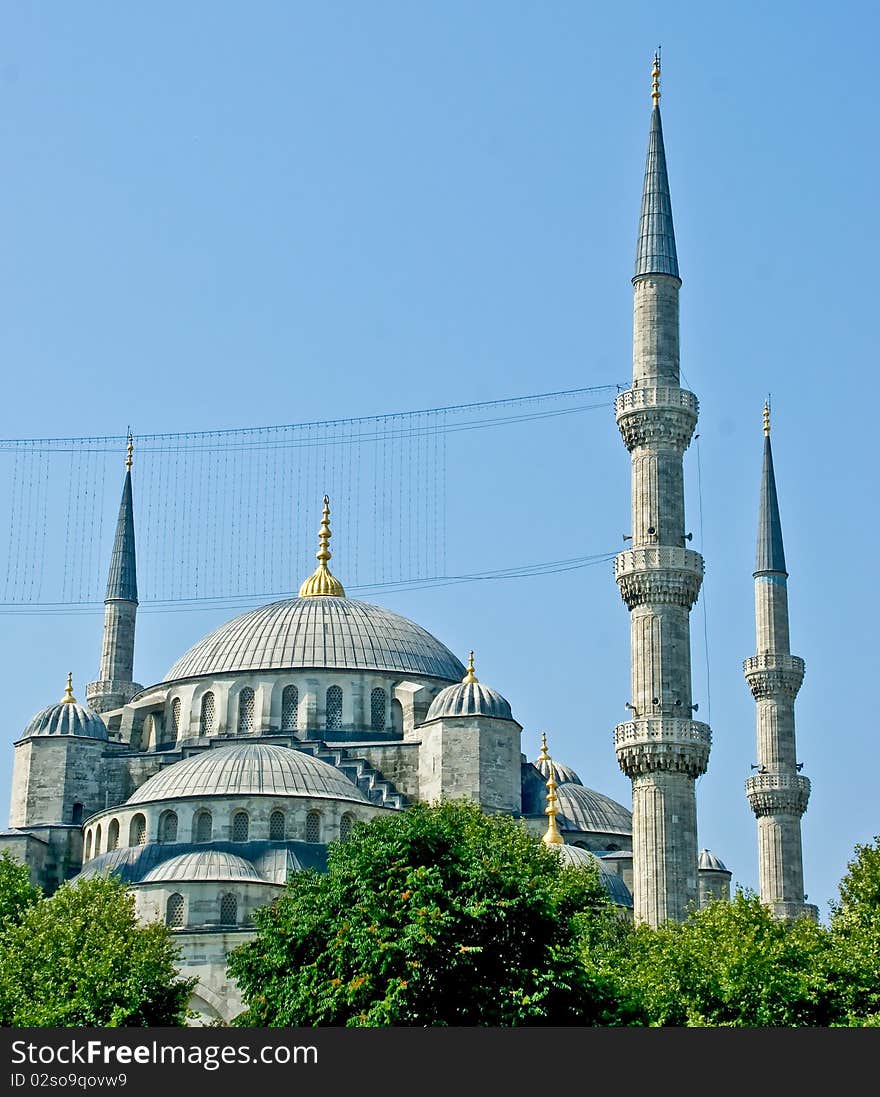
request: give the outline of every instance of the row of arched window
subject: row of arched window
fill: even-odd
[[[235,729],[238,734],[250,734],[255,725],[255,693],[251,687],[245,687],[238,693],[238,705]],[[343,691],[339,685],[332,685],[327,688],[325,696],[325,729],[330,730],[340,730],[343,723]],[[295,731],[298,727],[299,692],[297,685],[287,685],[282,692],[281,719],[280,731]],[[382,687],[376,687],[370,693],[370,726],[373,731],[385,730],[387,715],[387,693]],[[201,697],[199,727],[199,735],[210,735],[216,731],[216,704],[214,692],[208,691]],[[175,696],[171,706],[171,720],[173,733],[176,737],[180,731],[181,699]]]
[[[192,842],[200,844],[213,841],[213,815],[209,809],[200,809],[193,817],[191,834]],[[158,841],[162,843],[173,843],[178,841],[179,822],[177,812],[168,809],[159,816]],[[230,837],[233,842],[247,842],[250,837],[250,817],[246,810],[238,810],[232,816]],[[269,841],[284,841],[287,836],[287,818],[284,811],[277,809],[269,814]],[[88,830],[86,835],[84,859],[88,860],[104,852],[102,824],[98,823],[94,830]],[[321,812],[313,809],[306,816],[305,841],[315,843],[322,841],[323,823]],[[146,841],[146,820],[143,814],[138,813],[132,817],[129,825],[128,846],[144,845]],[[117,849],[120,844],[120,821],[114,818],[107,826],[106,852]],[[342,842],[348,839],[355,817],[347,812],[340,820],[339,837]]]
[[[185,901],[183,895],[179,893],[174,893],[167,898],[165,919],[167,926],[174,928],[182,928],[185,924]],[[221,925],[238,925],[238,904],[237,897],[231,893],[225,893],[220,896],[219,911]]]

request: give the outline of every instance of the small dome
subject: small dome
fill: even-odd
[[[598,871],[600,880],[612,901],[617,905],[629,908],[633,906],[632,896],[622,877],[602,863],[602,859],[591,852],[580,847],[564,844],[551,846],[560,856],[564,864],[573,867],[581,867],[587,865],[593,865]]]
[[[438,719],[454,717],[484,716],[507,720],[513,720],[510,704],[496,691],[479,682],[471,683],[462,682],[443,689],[432,702],[426,717],[426,722]]]
[[[201,850],[175,856],[152,868],[143,878],[142,883],[218,881],[260,881],[261,878],[252,864],[240,857],[227,852],[212,850]]]
[[[287,797],[291,796],[369,802],[364,794],[336,768],[299,750],[273,744],[236,744],[213,748],[175,763],[151,777],[128,799],[127,804],[138,804],[200,796],[270,795]]]
[[[23,737],[72,735],[76,736],[107,740],[108,736],[107,727],[97,714],[73,700],[66,700],[46,708],[33,717],[26,728]]]
[[[559,786],[557,790],[558,824],[561,831],[575,831],[593,833],[615,833],[628,835],[632,834],[632,815],[626,808],[606,796],[584,786],[568,783]]]
[[[582,785],[583,783],[575,771],[568,766],[553,759],[553,766],[554,777],[558,785],[569,783],[577,785]],[[549,779],[550,771],[549,759],[540,757],[532,763],[539,771],[545,780]]]
[[[698,869],[702,871],[706,871],[730,873],[722,861],[708,849],[702,849],[699,854],[698,863]]]

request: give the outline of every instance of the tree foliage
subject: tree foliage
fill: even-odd
[[[192,982],[179,979],[175,966],[176,950],[171,934],[162,923],[138,924],[132,895],[115,879],[95,877],[63,885],[52,897],[24,905],[19,922],[8,922],[0,933],[0,1023],[4,1026],[165,1026],[182,1024]],[[0,864],[0,873],[9,870]]]
[[[587,928],[596,921],[616,919],[595,871],[562,867],[559,857],[508,816],[488,816],[468,801],[453,801],[433,806],[423,805],[355,827],[348,842],[331,846],[327,874],[304,872],[292,876],[281,898],[257,914],[258,937],[230,955],[229,970],[241,986],[248,1008],[236,1021],[242,1025],[291,1026],[332,1025],[499,1025],[593,1023],[605,1007],[600,980],[592,980],[580,957]]]
[[[6,850],[0,856],[0,927],[19,922],[27,909],[39,900],[41,893],[40,889],[31,883],[29,869]]]
[[[873,844],[858,844],[839,887],[839,899],[832,904],[831,930],[832,950],[828,974],[842,1000],[846,1023],[853,1026],[880,1027],[880,837],[875,837]]]

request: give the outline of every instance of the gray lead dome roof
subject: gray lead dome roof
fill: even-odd
[[[369,802],[362,792],[339,771],[327,763],[292,748],[271,744],[236,744],[212,749],[173,764],[147,780],[126,802],[131,805],[201,796],[269,795],[285,797],[291,796]]]
[[[297,598],[276,602],[241,615],[210,633],[180,658],[168,672],[164,681],[239,672],[309,668],[320,669],[371,670],[432,677],[459,682],[466,670],[449,649],[419,625],[384,608],[350,599],[329,596]]]
[[[626,808],[605,795],[581,785],[566,782],[557,788],[558,823],[560,830],[594,833],[615,833],[627,835],[632,834],[632,815]]]
[[[108,736],[107,727],[98,715],[74,701],[66,701],[49,706],[34,716],[24,731],[23,737],[34,736],[59,736],[72,735],[107,740]]]
[[[253,865],[241,857],[224,851],[203,850],[179,855],[157,865],[144,876],[142,883],[171,882],[192,882],[212,880],[223,881],[260,881],[260,877]]]
[[[484,716],[507,720],[513,720],[510,704],[496,691],[478,682],[461,682],[444,688],[431,703],[425,722],[449,717]]]

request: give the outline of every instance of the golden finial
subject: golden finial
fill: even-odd
[[[67,678],[67,683],[64,696],[61,701],[62,704],[71,703],[76,703],[76,698],[74,697],[72,683],[72,672],[69,672]]]
[[[541,741],[541,752],[538,759],[538,762],[549,762],[550,758],[547,746],[547,736],[546,732],[542,732]]]
[[[661,94],[660,89],[660,48],[659,45],[654,55],[652,74],[652,98],[654,107],[658,107]]]
[[[341,583],[330,572],[327,563],[331,557],[329,546],[329,541],[332,536],[329,523],[330,510],[329,503],[329,498],[326,494],[323,499],[324,504],[321,524],[318,535],[319,547],[316,556],[318,567],[315,571],[302,585],[299,592],[299,597],[313,597],[324,596],[345,597],[345,592]]]
[[[462,684],[475,684],[479,681],[475,674],[474,665],[474,653],[472,649],[469,654],[469,658],[466,675],[462,680]]]
[[[548,816],[548,827],[543,837],[543,842],[548,845],[564,845],[564,840],[558,828],[556,819],[558,812],[556,791],[557,785],[555,778],[555,772],[552,760],[548,756],[549,774],[546,784],[547,790],[547,806],[544,813]]]
[[[134,445],[132,432],[129,429],[127,439],[127,453],[125,465],[127,470],[132,469],[133,459],[133,455]]]
[[[765,402],[763,410],[763,428],[765,437],[769,437],[770,433],[770,402],[769,397]]]

